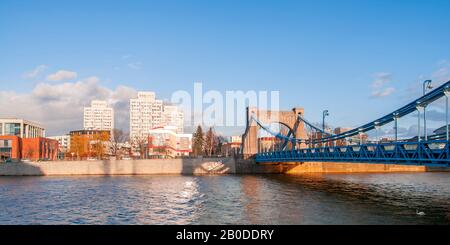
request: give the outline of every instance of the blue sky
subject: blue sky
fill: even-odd
[[[77,77],[64,82],[74,82],[91,77],[97,77],[101,86],[114,91],[120,85],[140,90],[155,90],[159,97],[168,99],[173,91],[180,89],[192,91],[194,82],[203,82],[205,90],[280,90],[281,108],[288,109],[297,106],[305,107],[306,117],[313,121],[321,122],[321,111],[327,108],[330,112],[329,122],[337,126],[356,126],[388,113],[420,94],[420,82],[431,78],[438,84],[449,78],[450,60],[450,1],[367,1],[174,1],[25,1],[1,0],[0,5],[0,82],[4,106],[9,104],[5,96],[22,96],[33,91],[41,82],[56,86],[58,81],[49,82],[45,77],[60,70],[76,72]],[[32,78],[23,75],[39,67],[43,66],[42,72]],[[17,116],[25,114],[17,105]]]

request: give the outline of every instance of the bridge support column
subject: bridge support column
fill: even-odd
[[[295,138],[300,139],[304,139],[308,138],[307,135],[305,128],[305,124],[302,122],[300,123],[299,123],[297,128],[294,133]],[[297,107],[292,109],[294,113],[294,117],[297,121],[297,118],[299,114],[303,116],[304,116],[304,109],[302,108]],[[300,149],[307,148],[306,144],[304,143],[299,144],[301,145],[295,146],[294,145],[293,149]],[[295,123],[294,121],[294,124],[290,127],[293,127]]]
[[[254,155],[258,153],[258,141],[257,137],[258,131],[258,127],[256,126],[249,126],[247,131],[242,140],[243,148],[243,155],[244,159],[248,159],[253,157]]]
[[[290,111],[274,111],[260,110],[254,107],[247,107],[247,123],[246,130],[242,138],[242,151],[243,157],[247,159],[255,156],[258,152],[258,135],[259,127],[257,123],[252,120],[252,117],[254,117],[264,124],[269,125],[272,123],[277,122],[283,124],[289,128],[293,133],[292,137],[305,139],[307,137],[304,124],[305,123],[301,122],[297,123],[298,117],[299,114],[304,115],[304,109],[298,107],[294,108]],[[303,143],[298,146],[297,147],[295,142],[288,142],[287,148],[291,150],[299,148],[304,148],[307,146]]]

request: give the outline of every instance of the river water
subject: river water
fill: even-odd
[[[400,173],[398,174],[320,174],[296,176],[276,175],[179,176],[122,176],[104,177],[100,176],[76,177],[0,177],[0,224],[450,224],[450,173]],[[416,210],[423,211],[427,215],[420,216],[416,214]]]

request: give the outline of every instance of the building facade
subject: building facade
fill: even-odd
[[[138,92],[137,98],[130,99],[130,140],[133,142],[146,140],[149,135],[150,130],[160,127],[169,126],[176,128],[176,133],[183,133],[184,123],[184,115],[182,111],[178,106],[170,105],[164,105],[163,101],[156,99],[156,95],[155,92],[147,91]]]
[[[166,157],[175,157],[188,156],[192,151],[192,134],[183,134],[177,133],[177,128],[173,126],[166,126],[153,129],[149,131],[148,142],[148,153],[149,157],[157,158]]]
[[[5,118],[0,120],[0,136],[16,136],[22,138],[30,138],[45,137],[45,128],[39,124],[34,122],[22,119],[12,118]]]
[[[163,111],[162,116],[163,126],[169,126],[174,127],[176,128],[176,132],[181,134],[184,133],[184,114],[183,112],[178,106],[174,105],[163,105]]]
[[[106,101],[95,100],[91,102],[91,107],[84,107],[84,113],[83,128],[86,130],[107,130],[112,131],[114,128],[114,112],[113,108],[109,107]]]
[[[75,131],[70,131],[70,148],[69,153],[72,158],[82,159],[93,158],[102,159],[108,155],[109,155],[109,150],[111,134],[111,130],[79,130]]]
[[[46,161],[50,161],[57,160],[58,156],[59,148],[58,141],[52,139],[40,137],[32,138],[23,138],[16,136],[0,136],[0,161],[18,161],[22,160],[39,161],[37,160]]]
[[[49,139],[53,139],[58,141],[59,145],[59,151],[62,153],[67,153],[70,149],[70,135],[68,134],[66,135],[56,136],[48,137]]]
[[[19,161],[21,158],[21,147],[22,145],[21,138],[17,136],[0,136],[0,162],[11,161],[9,160],[15,161]]]
[[[40,138],[26,138],[22,139],[22,159],[27,159],[33,161],[41,160],[46,161],[52,161],[58,159],[59,145],[58,141],[53,139],[38,137]]]
[[[145,92],[138,92],[137,98],[130,99],[130,141],[144,140],[147,138],[149,130],[160,125],[161,121],[162,109],[162,100],[156,100],[156,96],[154,92],[147,91]]]
[[[228,142],[223,143],[221,147],[221,151],[223,156],[233,156],[238,155],[241,153],[242,141],[242,137],[240,136],[231,136]],[[259,143],[261,143],[261,139],[257,139],[259,140]]]

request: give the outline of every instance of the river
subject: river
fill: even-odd
[[[212,176],[113,176],[53,177],[0,177],[0,224],[446,224],[450,224],[450,173],[391,173],[389,174],[317,174],[296,176],[280,175],[234,175]],[[416,210],[426,212],[421,216],[416,214]]]

